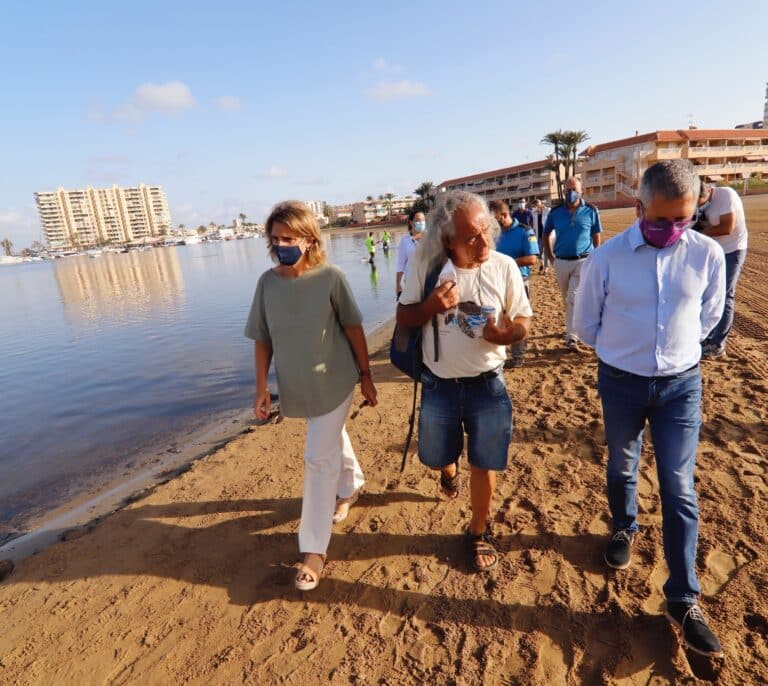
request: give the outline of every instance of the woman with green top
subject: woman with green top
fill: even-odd
[[[288,201],[275,205],[266,223],[266,234],[270,255],[277,265],[263,274],[259,279],[244,334],[255,341],[256,390],[254,400],[255,417],[262,420],[269,417],[271,400],[267,380],[270,363],[274,357],[281,412],[285,417],[307,417],[304,485],[298,548],[304,557],[295,580],[296,587],[304,592],[316,588],[324,565],[333,523],[345,519],[364,482],[364,477],[344,425],[358,380],[364,398],[371,405],[377,405],[376,390],[372,381],[361,316],[346,278],[340,269],[327,263],[317,219],[302,202]]]

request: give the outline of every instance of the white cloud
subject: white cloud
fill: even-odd
[[[373,68],[377,70],[382,70],[386,69],[387,65],[386,61],[384,58],[380,57],[374,61]]]
[[[119,122],[135,124],[141,121],[148,113],[174,114],[195,106],[196,102],[188,85],[179,81],[170,81],[163,84],[144,83],[137,87],[133,94],[131,99],[112,108],[106,107],[100,103],[92,103],[89,108],[88,115],[88,120],[100,123]]]
[[[407,80],[400,81],[383,81],[379,83],[374,87],[366,91],[366,95],[371,98],[380,102],[406,98],[423,97],[431,95],[431,90],[424,84]]]
[[[222,110],[231,112],[240,111],[242,107],[240,99],[235,96],[223,96],[216,99],[215,102],[216,107]]]
[[[264,178],[277,178],[287,176],[287,171],[279,167],[272,165],[268,170],[260,175]]]
[[[179,81],[170,81],[163,84],[144,83],[136,89],[134,96],[134,103],[140,109],[150,109],[159,111],[174,112],[194,107],[196,103],[189,86]]]

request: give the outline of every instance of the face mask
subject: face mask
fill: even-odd
[[[416,221],[414,222],[413,223],[413,232],[416,233],[422,233],[425,229],[425,221]]]
[[[297,263],[302,256],[304,252],[300,246],[274,246],[278,258],[279,264],[291,266]]]
[[[566,203],[571,206],[575,205],[579,200],[581,198],[581,194],[574,190],[568,189],[565,194]]]
[[[526,206],[527,205],[523,202],[520,202],[518,206],[520,210],[525,210]]]
[[[647,242],[654,247],[661,248],[669,247],[678,241],[685,231],[689,229],[693,222],[690,219],[676,222],[672,221],[660,220],[654,222],[650,222],[645,219],[641,219],[640,224],[641,233]]]

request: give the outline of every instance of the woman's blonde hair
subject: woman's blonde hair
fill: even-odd
[[[278,262],[277,254],[272,242],[272,227],[277,222],[283,223],[299,236],[310,240],[311,244],[307,252],[307,263],[312,266],[326,262],[326,257],[322,237],[318,221],[309,208],[301,201],[290,200],[281,202],[274,206],[266,222],[265,235],[270,255],[274,262]]]

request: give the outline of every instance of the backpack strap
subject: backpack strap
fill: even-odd
[[[401,467],[401,473],[405,470],[407,456],[414,431],[415,425],[417,399],[420,374],[420,364],[414,379],[414,384],[412,408],[409,420],[409,427],[403,453]],[[436,286],[439,275],[446,261],[441,260],[428,272],[425,281],[422,302],[429,296]],[[438,328],[437,316],[433,316],[432,320],[432,324],[434,339],[435,361],[439,360],[439,351]]]

